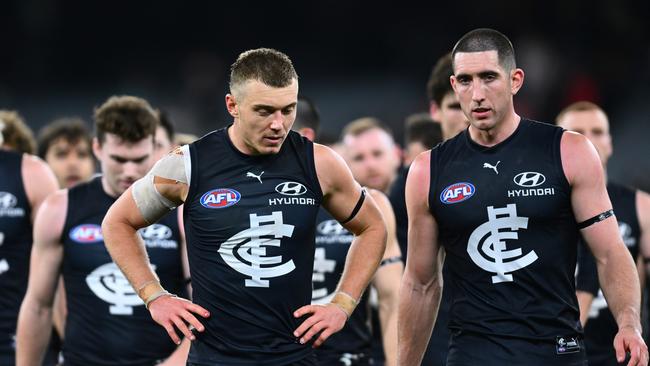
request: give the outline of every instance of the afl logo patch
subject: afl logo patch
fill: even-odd
[[[84,244],[97,243],[103,241],[103,237],[100,225],[90,224],[83,224],[78,226],[77,226],[70,231],[70,237],[73,241]]]
[[[473,184],[465,182],[461,182],[459,183],[455,183],[446,187],[440,194],[440,201],[445,204],[452,204],[464,201],[470,198],[475,194],[476,190]]]
[[[207,208],[212,209],[217,209],[224,208],[235,205],[241,198],[241,194],[237,191],[233,189],[225,188],[218,188],[205,193],[200,200],[201,205]]]

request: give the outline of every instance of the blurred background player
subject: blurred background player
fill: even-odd
[[[381,333],[386,361],[385,365],[396,365],[397,358],[396,353],[397,337],[396,310],[398,289],[402,271],[402,263],[398,245],[395,235],[395,218],[389,202],[384,194],[371,188],[369,193],[373,196],[384,216],[388,230],[388,239],[385,253],[379,268],[371,284],[378,293],[380,328],[371,328],[370,323],[371,310],[368,300],[370,291],[366,291],[343,329],[329,338],[316,352],[319,366],[335,366],[370,365],[377,364],[371,359],[373,333]],[[327,304],[334,295],[342,274],[347,254],[354,236],[321,207],[316,222],[316,245],[314,266],[312,304]],[[318,110],[311,100],[299,95],[296,118],[292,128],[312,141],[317,138],[320,122]]]
[[[58,179],[60,188],[69,188],[80,182],[86,181],[95,173],[95,162],[92,154],[91,147],[92,139],[84,121],[78,118],[63,118],[54,121],[46,126],[39,132],[38,141],[38,156],[45,160],[52,169]]]
[[[389,198],[395,214],[396,220],[396,232],[403,259],[406,257],[407,249],[407,234],[408,224],[404,193],[405,193],[405,184],[409,166],[415,157],[422,152],[429,150],[442,141],[441,129],[440,124],[432,120],[429,114],[425,113],[419,113],[408,116],[405,121],[404,145],[403,162],[400,168],[396,179],[389,191]]]
[[[344,127],[341,139],[344,157],[356,180],[364,186],[375,189],[387,194],[391,185],[395,179],[400,165],[400,154],[399,147],[395,144],[392,133],[384,123],[374,117],[365,117],[350,122]]]
[[[118,196],[146,173],[153,163],[155,129],[158,123],[156,114],[144,99],[128,96],[110,97],[94,114],[96,135],[93,141],[93,152],[100,163],[102,175],[68,189],[59,191],[48,198],[36,219],[34,227],[34,249],[28,290],[19,316],[17,358],[19,366],[39,366],[49,334],[41,331],[50,327],[54,294],[59,273],[63,274],[68,312],[65,324],[65,337],[63,353],[66,365],[150,365],[174,358],[175,364],[184,364],[189,343],[178,349],[169,339],[167,333],[153,321],[144,305],[119,269],[112,261],[104,245],[101,223],[108,209]],[[175,212],[140,231],[140,236],[149,250],[152,266],[162,281],[180,295],[184,292],[183,239]]]
[[[579,247],[576,283],[577,295],[580,308],[580,319],[584,328],[587,356],[590,365],[617,365],[616,356],[612,344],[618,329],[617,323],[608,307],[599,284],[598,274],[594,257],[583,242]],[[644,257],[650,257],[650,194],[630,188],[608,180],[607,189],[616,216],[623,241],[635,260],[640,260],[642,252]],[[607,163],[613,152],[612,139],[610,133],[608,116],[599,106],[590,102],[582,101],[571,104],[559,113],[556,120],[558,125],[568,130],[580,133],[589,139],[597,150],[606,175]],[[642,270],[640,277],[641,283],[646,278]]]
[[[3,122],[3,141],[0,147],[5,150],[9,150],[32,155],[36,153],[36,143],[32,131],[25,122],[22,116],[17,111],[9,110],[0,110],[0,118]]]
[[[397,176],[397,172],[400,165],[400,150],[395,141],[391,130],[379,119],[372,117],[365,117],[350,122],[343,128],[339,150],[349,167],[354,177],[362,186],[374,189],[384,194],[388,193]],[[391,292],[400,285],[391,283],[390,292],[387,294],[391,300],[385,300],[381,299],[382,294],[374,287],[369,291],[373,329],[383,328],[385,323],[382,312],[393,314],[396,306],[392,300],[397,298],[397,294]],[[392,341],[383,339],[384,332],[374,332],[372,356],[375,365],[384,365],[384,358],[387,363],[394,362],[393,349],[387,350],[387,344],[392,348]],[[387,304],[392,305],[390,310],[381,309]],[[394,214],[389,206],[386,210],[390,209],[389,222]],[[403,269],[403,264],[400,259],[401,265],[399,269],[400,277]],[[389,223],[389,230],[394,231],[393,223]],[[387,257],[401,256],[401,253],[397,254],[393,253]],[[391,269],[397,272],[397,267]],[[391,280],[396,277],[391,276]]]
[[[173,123],[166,112],[162,110],[156,110],[159,123],[156,129],[154,144],[154,161],[158,161],[165,155],[171,151],[178,145],[175,142],[175,131]]]
[[[45,126],[39,133],[37,145],[38,156],[46,161],[54,173],[59,183],[59,188],[69,188],[79,183],[89,180],[95,171],[95,163],[91,149],[92,138],[84,121],[79,118],[60,118]],[[65,291],[62,278],[58,286],[54,304],[53,323],[57,333],[52,336],[51,343],[56,345],[64,338],[65,320],[67,309],[65,302]]]
[[[467,128],[470,125],[462,111],[458,99],[451,86],[450,79],[453,73],[452,64],[451,53],[447,53],[439,59],[433,68],[429,79],[426,88],[429,101],[429,112],[433,120],[440,123],[444,140],[448,140]]]
[[[0,116],[0,143],[3,147],[0,151],[0,208],[0,295],[0,356],[0,365],[15,365],[15,336],[19,309],[27,287],[32,241],[32,224],[38,210],[45,198],[57,189],[57,180],[48,166],[39,158],[17,151],[10,151],[14,148],[20,148],[21,144],[16,144],[16,126],[23,125],[26,129],[25,123],[15,124],[19,117],[16,112],[1,111]],[[44,365],[54,365],[57,359],[53,355],[45,360]],[[9,128],[10,140],[5,142],[3,138],[5,128]],[[48,328],[44,327],[40,331],[49,335]]]

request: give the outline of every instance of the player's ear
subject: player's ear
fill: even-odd
[[[511,91],[513,95],[516,95],[523,85],[524,79],[524,72],[523,70],[519,68],[515,68],[510,72],[511,86]]]
[[[237,100],[233,94],[227,94],[225,98],[226,104],[227,109],[230,115],[234,118],[239,118],[239,112]]]

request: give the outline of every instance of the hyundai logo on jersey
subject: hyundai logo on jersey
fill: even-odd
[[[296,182],[284,182],[279,184],[275,188],[276,192],[280,193],[280,194],[293,196],[302,195],[307,192],[307,188],[303,184]]]
[[[445,204],[452,204],[456,203],[461,202],[468,199],[473,196],[476,190],[473,184],[465,182],[460,182],[448,186],[441,192],[440,197],[441,202]]]
[[[516,184],[522,187],[536,187],[543,184],[547,180],[543,174],[536,172],[523,172],[516,175],[513,180]]]
[[[95,224],[82,224],[77,226],[70,231],[70,237],[73,241],[84,244],[102,242],[103,238],[102,232],[100,226]]]
[[[241,199],[241,194],[237,191],[233,189],[225,188],[219,188],[207,192],[201,197],[200,201],[201,205],[207,208],[212,209],[218,209],[228,207],[236,204]]]

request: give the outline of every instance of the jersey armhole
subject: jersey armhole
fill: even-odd
[[[436,199],[435,188],[437,185],[437,174],[435,174],[437,170],[438,161],[437,156],[437,149],[435,148],[430,151],[430,169],[429,178],[428,197],[428,201],[429,211],[435,218],[435,201]]]
[[[561,144],[562,138],[566,130],[562,128],[557,128],[553,141],[553,157],[555,162],[556,162],[555,166],[557,167],[557,174],[561,177],[562,181],[567,187],[569,192],[571,192],[572,188],[565,173],[562,160],[561,149]]]
[[[183,214],[183,219],[185,223],[188,218],[188,212],[191,206],[186,203],[192,200],[198,186],[198,161],[196,147],[195,143],[187,145],[183,146],[183,151],[184,157],[183,159],[185,171],[188,181],[188,189],[187,196],[184,203]]]
[[[314,145],[311,141],[305,144],[305,154],[307,162],[308,167],[307,168],[308,177],[313,188],[313,189],[318,196],[319,206],[322,201],[323,195],[316,168],[314,152]]]

